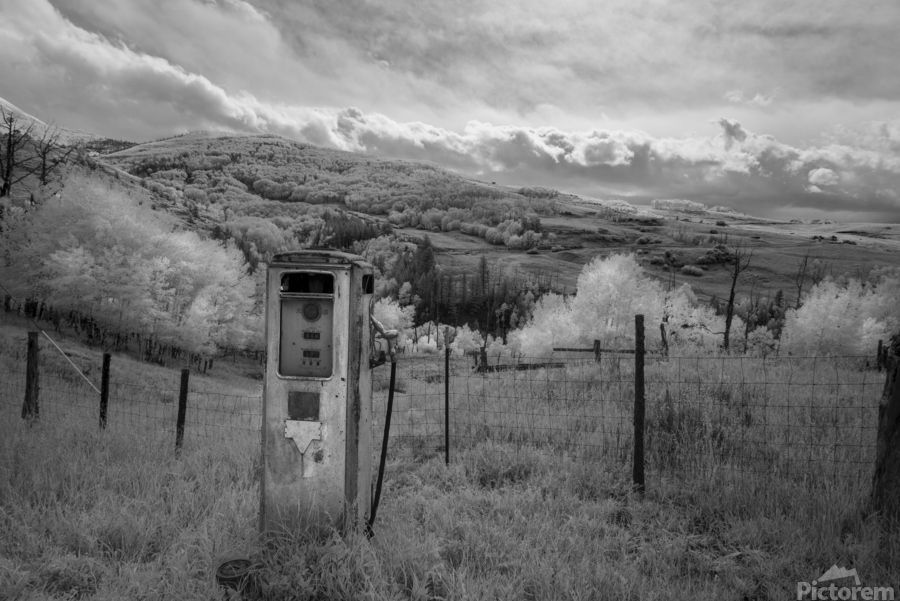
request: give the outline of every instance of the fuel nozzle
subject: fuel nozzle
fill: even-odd
[[[389,355],[392,362],[396,360],[396,341],[399,335],[399,331],[392,329],[386,329],[384,325],[376,318],[372,315],[370,315],[371,322],[379,337],[387,341],[388,349],[387,354]],[[384,351],[380,351],[379,356],[377,360],[373,358],[370,363],[372,367],[383,364],[385,361]]]

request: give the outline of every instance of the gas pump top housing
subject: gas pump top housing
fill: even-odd
[[[370,338],[370,306],[374,284],[373,268],[362,257],[330,249],[316,249],[277,254],[267,268],[266,301],[266,368],[263,399],[260,529],[266,532],[338,527],[342,529],[364,522],[370,506],[372,493],[372,398],[369,360]]]

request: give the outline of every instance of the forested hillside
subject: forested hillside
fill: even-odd
[[[488,245],[523,251],[534,248],[549,249],[555,237],[542,230],[541,217],[556,215],[558,201],[569,197],[552,190],[535,187],[512,189],[470,180],[428,164],[386,160],[310,146],[274,136],[223,136],[195,133],[131,147],[96,159],[134,176],[172,212],[181,212],[191,227],[209,231],[212,238],[232,242],[241,250],[252,273],[278,251],[314,246],[342,248],[363,254],[377,266],[379,293],[415,307],[415,323],[441,319],[459,323],[467,322],[501,333],[529,315],[534,299],[554,284],[545,274],[504,275],[499,267],[481,260],[475,273],[439,269],[427,234],[440,232],[467,235]],[[422,233],[413,237],[397,232],[401,227]]]
[[[217,136],[198,133],[136,146],[104,156],[103,160],[145,180],[148,189],[173,200],[182,198],[197,219],[206,214],[240,242],[246,238],[262,255],[294,240],[304,243],[345,246],[348,238],[364,239],[390,230],[385,225],[441,231],[463,231],[512,248],[529,248],[540,244],[540,215],[553,214],[558,192],[537,188],[509,189],[472,181],[428,164],[384,160],[307,145],[274,136]],[[353,219],[364,214],[378,219]],[[330,227],[324,234],[322,225]]]

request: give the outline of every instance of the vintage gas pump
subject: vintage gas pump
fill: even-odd
[[[276,255],[268,267],[266,311],[267,358],[263,402],[260,528],[265,532],[334,526],[341,528],[365,522],[372,501],[372,408],[370,350],[371,346],[370,309],[374,283],[372,266],[358,256],[332,250],[306,250]]]

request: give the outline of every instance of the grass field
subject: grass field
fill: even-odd
[[[869,461],[871,422],[882,376],[853,363],[706,358],[661,361],[648,365],[648,490],[643,500],[632,493],[629,460],[629,362],[573,363],[563,369],[477,374],[461,361],[453,363],[451,376],[454,446],[449,467],[438,452],[442,422],[443,366],[439,358],[408,360],[401,366],[395,413],[396,427],[374,539],[356,533],[260,541],[257,532],[259,446],[250,426],[228,422],[253,410],[233,405],[231,414],[209,408],[216,398],[229,398],[226,384],[208,384],[208,397],[192,387],[191,406],[206,407],[208,423],[189,420],[182,454],[174,456],[171,427],[145,413],[99,432],[89,394],[84,408],[59,402],[79,396],[74,386],[47,389],[40,420],[30,425],[17,417],[22,397],[8,343],[0,355],[4,373],[0,409],[0,599],[223,599],[213,574],[221,561],[238,556],[253,559],[261,599],[795,599],[796,581],[811,581],[833,564],[857,568],[865,585],[900,585],[900,538],[883,531],[877,519],[860,512],[868,490],[858,462]],[[141,407],[165,406],[156,389],[141,385],[144,366],[120,357],[119,385],[133,387],[117,401]],[[383,408],[385,367],[376,374],[376,408]],[[235,398],[252,399],[253,383],[231,389]],[[11,326],[3,338],[19,336]]]
[[[101,435],[60,427],[3,423],[2,556],[0,560],[0,594],[9,599],[222,599],[212,574],[220,561],[237,555],[258,561],[257,575],[267,599],[790,599],[797,580],[809,581],[833,563],[857,566],[866,583],[897,584],[897,542],[891,549],[875,522],[858,517],[857,499],[780,481],[775,495],[754,496],[760,482],[685,488],[681,482],[659,482],[642,501],[634,497],[621,467],[582,461],[523,447],[485,443],[466,451],[448,468],[441,461],[392,462],[374,540],[358,535],[286,539],[264,548],[256,539],[255,453],[227,445],[188,449],[179,459],[151,439]]]

